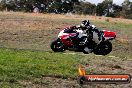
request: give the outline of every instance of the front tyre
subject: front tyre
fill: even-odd
[[[50,46],[53,51],[56,52],[61,52],[65,51],[64,46],[60,40],[59,37],[58,39],[52,42]]]
[[[112,43],[108,41],[100,43],[97,49],[95,51],[94,49],[94,54],[99,55],[105,55],[109,54],[112,50]]]

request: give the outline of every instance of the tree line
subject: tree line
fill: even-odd
[[[95,15],[99,16],[116,17],[120,17],[132,19],[132,2],[128,1],[130,0],[125,0],[122,4],[121,6],[114,4],[113,5],[113,0],[105,0],[101,3],[99,3],[96,5],[89,2],[84,2],[83,0],[79,1],[81,0],[1,0],[0,5],[0,10],[3,11],[3,10],[10,11],[17,11],[32,12],[49,13],[57,13],[55,14],[63,13],[67,13],[82,14]]]

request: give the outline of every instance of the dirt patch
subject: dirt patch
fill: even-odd
[[[38,78],[39,79],[35,79],[32,81],[26,80],[28,81],[22,81],[19,83],[25,87],[30,88],[28,87],[33,88],[38,88],[36,87],[43,88],[76,88],[80,86],[76,83],[76,81],[75,80],[71,80],[65,79],[56,78],[52,77],[53,78],[49,77],[45,77],[40,79]]]

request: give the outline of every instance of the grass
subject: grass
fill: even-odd
[[[37,78],[45,76],[56,76],[61,78],[65,78],[69,77],[74,78],[77,76],[77,69],[79,62],[79,58],[78,56],[70,55],[65,55],[64,57],[64,54],[58,53],[39,52],[23,51],[14,50],[6,49],[0,49],[0,81],[5,83],[8,82],[10,83],[17,82],[17,80],[24,80],[28,79]]]
[[[70,55],[65,55],[65,58],[64,55],[60,53],[56,53],[40,52],[39,52],[21,51],[5,49],[0,49],[0,68],[1,66],[0,71],[1,76],[0,78],[5,79],[5,80],[11,77],[15,78],[16,79],[24,79],[28,77],[28,78],[33,77],[38,77],[44,75],[59,75],[63,77],[67,77],[67,76],[71,77],[75,77],[76,73],[76,69],[78,64],[79,57],[78,56]],[[3,77],[5,78],[2,78]]]
[[[78,66],[81,65],[86,68],[87,72],[87,74],[91,74],[93,73],[100,74],[105,73],[105,74],[109,73],[109,74],[113,73],[113,70],[106,70],[106,68],[111,69],[112,69],[118,65],[118,67],[123,68],[124,65],[121,65],[122,61],[126,61],[131,58],[118,58],[118,61],[116,58],[105,56],[96,56],[92,54],[84,56],[75,54],[76,55],[65,54],[59,53],[45,52],[41,52],[25,50],[20,50],[10,49],[0,48],[0,81],[1,87],[8,87],[12,86],[13,88],[16,87],[22,87],[22,85],[20,85],[19,81],[24,80],[34,80],[35,78],[50,77],[55,77],[65,79],[71,78],[74,79],[78,76]],[[120,70],[115,73],[125,73],[123,69],[123,71]],[[131,61],[130,61],[128,64],[127,62],[128,66]],[[104,70],[105,68],[105,72]]]

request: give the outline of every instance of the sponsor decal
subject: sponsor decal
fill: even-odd
[[[86,76],[86,72],[84,68],[80,68],[80,66],[78,70],[79,72],[78,82],[79,84],[92,83],[108,83],[112,84],[123,83],[130,83],[131,81],[131,76],[128,74],[87,74]]]

